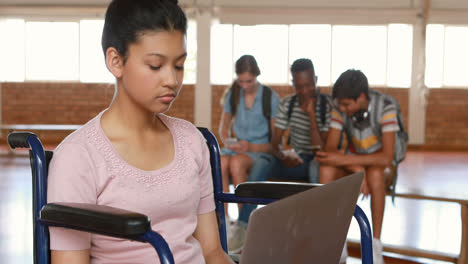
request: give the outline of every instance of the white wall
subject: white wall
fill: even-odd
[[[189,16],[200,20],[205,27],[209,27],[208,18],[219,19],[221,23],[238,24],[343,24],[374,24],[407,23],[415,25],[415,33],[421,32],[424,27],[421,23],[421,16],[424,12],[422,6],[429,4],[428,23],[459,24],[468,25],[468,0],[178,0]],[[0,0],[0,17],[8,16],[50,19],[50,17],[73,19],[79,17],[103,17],[106,7],[110,0]],[[199,50],[206,56],[199,56],[197,65],[205,70],[197,75],[200,82],[196,84],[197,90],[195,106],[195,122],[210,128],[211,117],[206,115],[206,108],[209,104],[206,95],[210,94],[209,75],[210,62],[209,57],[209,28],[204,30],[199,27],[198,37],[205,39],[199,43],[206,48]],[[424,75],[423,67],[413,67],[413,84],[410,90],[410,120],[419,120],[418,125],[411,121],[409,129],[412,143],[424,144],[424,132],[425,108],[425,100],[420,98],[425,89],[424,85],[417,85],[416,76]],[[424,46],[424,38],[415,36],[414,50],[421,50]],[[413,64],[419,59],[414,57]],[[210,12],[202,15],[200,12]]]

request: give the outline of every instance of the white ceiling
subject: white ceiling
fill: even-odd
[[[428,21],[432,23],[455,24],[468,24],[468,0],[182,0],[178,0],[182,7],[186,10],[188,15],[193,17],[201,10],[208,7],[222,23],[254,24],[323,23],[354,23],[358,24],[387,23],[415,23],[422,11],[421,7],[428,1],[430,9],[428,15]],[[69,19],[96,18],[103,18],[106,7],[112,0],[0,0],[0,17],[15,17],[39,19],[64,18]]]
[[[47,6],[54,5],[59,6],[57,5],[64,6],[106,6],[109,2],[110,4],[110,0],[0,0],[0,5],[4,5],[27,6],[42,6],[46,5]]]
[[[183,6],[210,6],[212,5],[220,7],[311,7],[334,8],[416,8],[423,0],[178,0]],[[0,6],[85,6],[100,7],[107,6],[111,0],[0,0]],[[432,9],[468,9],[468,0],[430,0]]]

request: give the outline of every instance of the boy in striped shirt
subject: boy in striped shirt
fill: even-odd
[[[306,180],[312,183],[318,183],[318,165],[314,160],[316,150],[314,147],[323,148],[329,130],[331,106],[325,96],[322,97],[316,85],[316,77],[314,68],[311,60],[307,59],[298,59],[291,65],[291,72],[295,94],[282,99],[279,105],[277,115],[275,121],[275,128],[272,140],[272,152],[279,161],[277,171],[281,172],[276,176],[291,180]],[[293,152],[298,155],[292,155],[287,152],[281,150],[280,146],[286,131],[288,129]]]
[[[318,152],[316,158],[320,163],[320,182],[326,184],[354,172],[365,171],[366,175],[361,190],[364,196],[371,196],[371,208],[372,214],[374,263],[383,263],[382,250],[380,239],[385,203],[385,190],[391,179],[385,179],[387,174],[383,172],[391,167],[394,154],[395,132],[399,130],[397,120],[396,106],[383,96],[379,96],[379,92],[369,90],[367,78],[360,70],[346,70],[338,79],[333,87],[332,96],[336,108],[332,112],[330,128],[324,151]],[[348,146],[345,151],[339,151],[339,147],[342,131],[344,131],[348,140]]]
[[[289,180],[304,180],[314,183],[318,183],[318,170],[319,164],[314,160],[315,156],[313,146],[324,146],[329,127],[331,107],[324,95],[320,94],[316,86],[316,76],[312,60],[303,58],[294,61],[291,67],[291,72],[296,93],[281,100],[275,119],[275,124],[272,141],[272,152],[274,156],[263,156],[256,160],[249,174],[248,181],[265,181],[270,178],[281,178]],[[238,253],[242,248],[245,237],[245,233],[250,215],[257,205],[244,204],[240,211],[238,220],[232,236],[228,241],[229,253]],[[289,127],[291,142],[294,152],[281,151],[280,146],[286,131]]]

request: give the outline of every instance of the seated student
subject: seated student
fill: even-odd
[[[275,91],[268,87],[259,83],[256,77],[260,75],[260,70],[254,57],[250,55],[243,55],[236,61],[235,68],[237,78],[227,90],[223,100],[223,110],[220,127],[220,135],[225,147],[221,151],[221,162],[223,182],[223,191],[228,193],[230,178],[234,186],[247,180],[248,174],[255,160],[262,156],[268,156],[271,148],[270,146],[271,130],[279,102],[279,97]],[[232,130],[237,138],[232,143],[233,138],[231,135],[231,123],[232,125]]]
[[[209,153],[204,138],[194,125],[186,121],[164,115],[181,91],[186,55],[186,16],[175,0],[113,0],[106,11],[102,42],[107,67],[116,78],[116,95],[110,106],[68,137],[57,147],[50,165],[48,185],[48,202],[73,202],[105,205],[130,210],[148,215],[151,219],[152,229],[160,233],[168,242],[176,263],[232,263],[220,244],[215,211]],[[156,251],[148,244],[66,229],[50,227],[51,263],[159,263]]]
[[[291,71],[293,79],[293,83],[296,93],[281,100],[275,120],[275,128],[272,141],[272,150],[275,156],[268,156],[259,158],[255,163],[249,175],[249,181],[264,181],[272,177],[277,176],[289,180],[304,180],[314,183],[318,183],[318,164],[314,160],[314,151],[312,145],[323,146],[327,137],[331,107],[324,95],[321,96],[316,86],[316,77],[314,67],[312,61],[308,59],[298,59],[291,65]],[[250,214],[256,207],[255,205],[245,204],[242,208],[236,225],[233,230],[232,238],[228,242],[229,251],[234,253],[241,250],[245,239],[245,232]],[[290,131],[290,136],[293,149],[296,154],[286,154],[279,148],[285,132],[289,127]]]
[[[374,263],[383,263],[382,248],[380,240],[385,203],[386,180],[384,170],[391,166],[394,153],[395,133],[399,128],[396,117],[396,107],[392,102],[381,96],[377,96],[377,92],[370,90],[366,76],[360,70],[346,70],[337,80],[333,87],[332,97],[336,102],[339,111],[333,110],[331,119],[330,130],[325,147],[325,151],[317,153],[317,159],[320,163],[320,182],[326,184],[351,173],[359,171],[365,171],[366,175],[361,191],[366,196],[371,194],[371,202],[373,233],[373,255]],[[337,149],[343,129],[346,133],[349,143],[346,153],[341,153]],[[379,136],[373,128],[371,120],[376,114],[379,125]],[[382,111],[378,112],[376,105],[378,99],[383,106]]]

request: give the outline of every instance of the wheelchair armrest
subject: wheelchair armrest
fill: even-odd
[[[311,189],[312,188],[321,186],[323,184],[304,183],[282,182],[245,182],[238,185],[235,190],[235,195],[239,197],[265,198],[270,199],[281,199],[294,194]]]
[[[145,215],[121,209],[106,206],[89,204],[75,203],[49,203],[44,206],[40,213],[40,221],[46,225],[63,227],[78,230],[116,237],[134,239],[144,234],[151,229],[151,223],[149,218]]]

